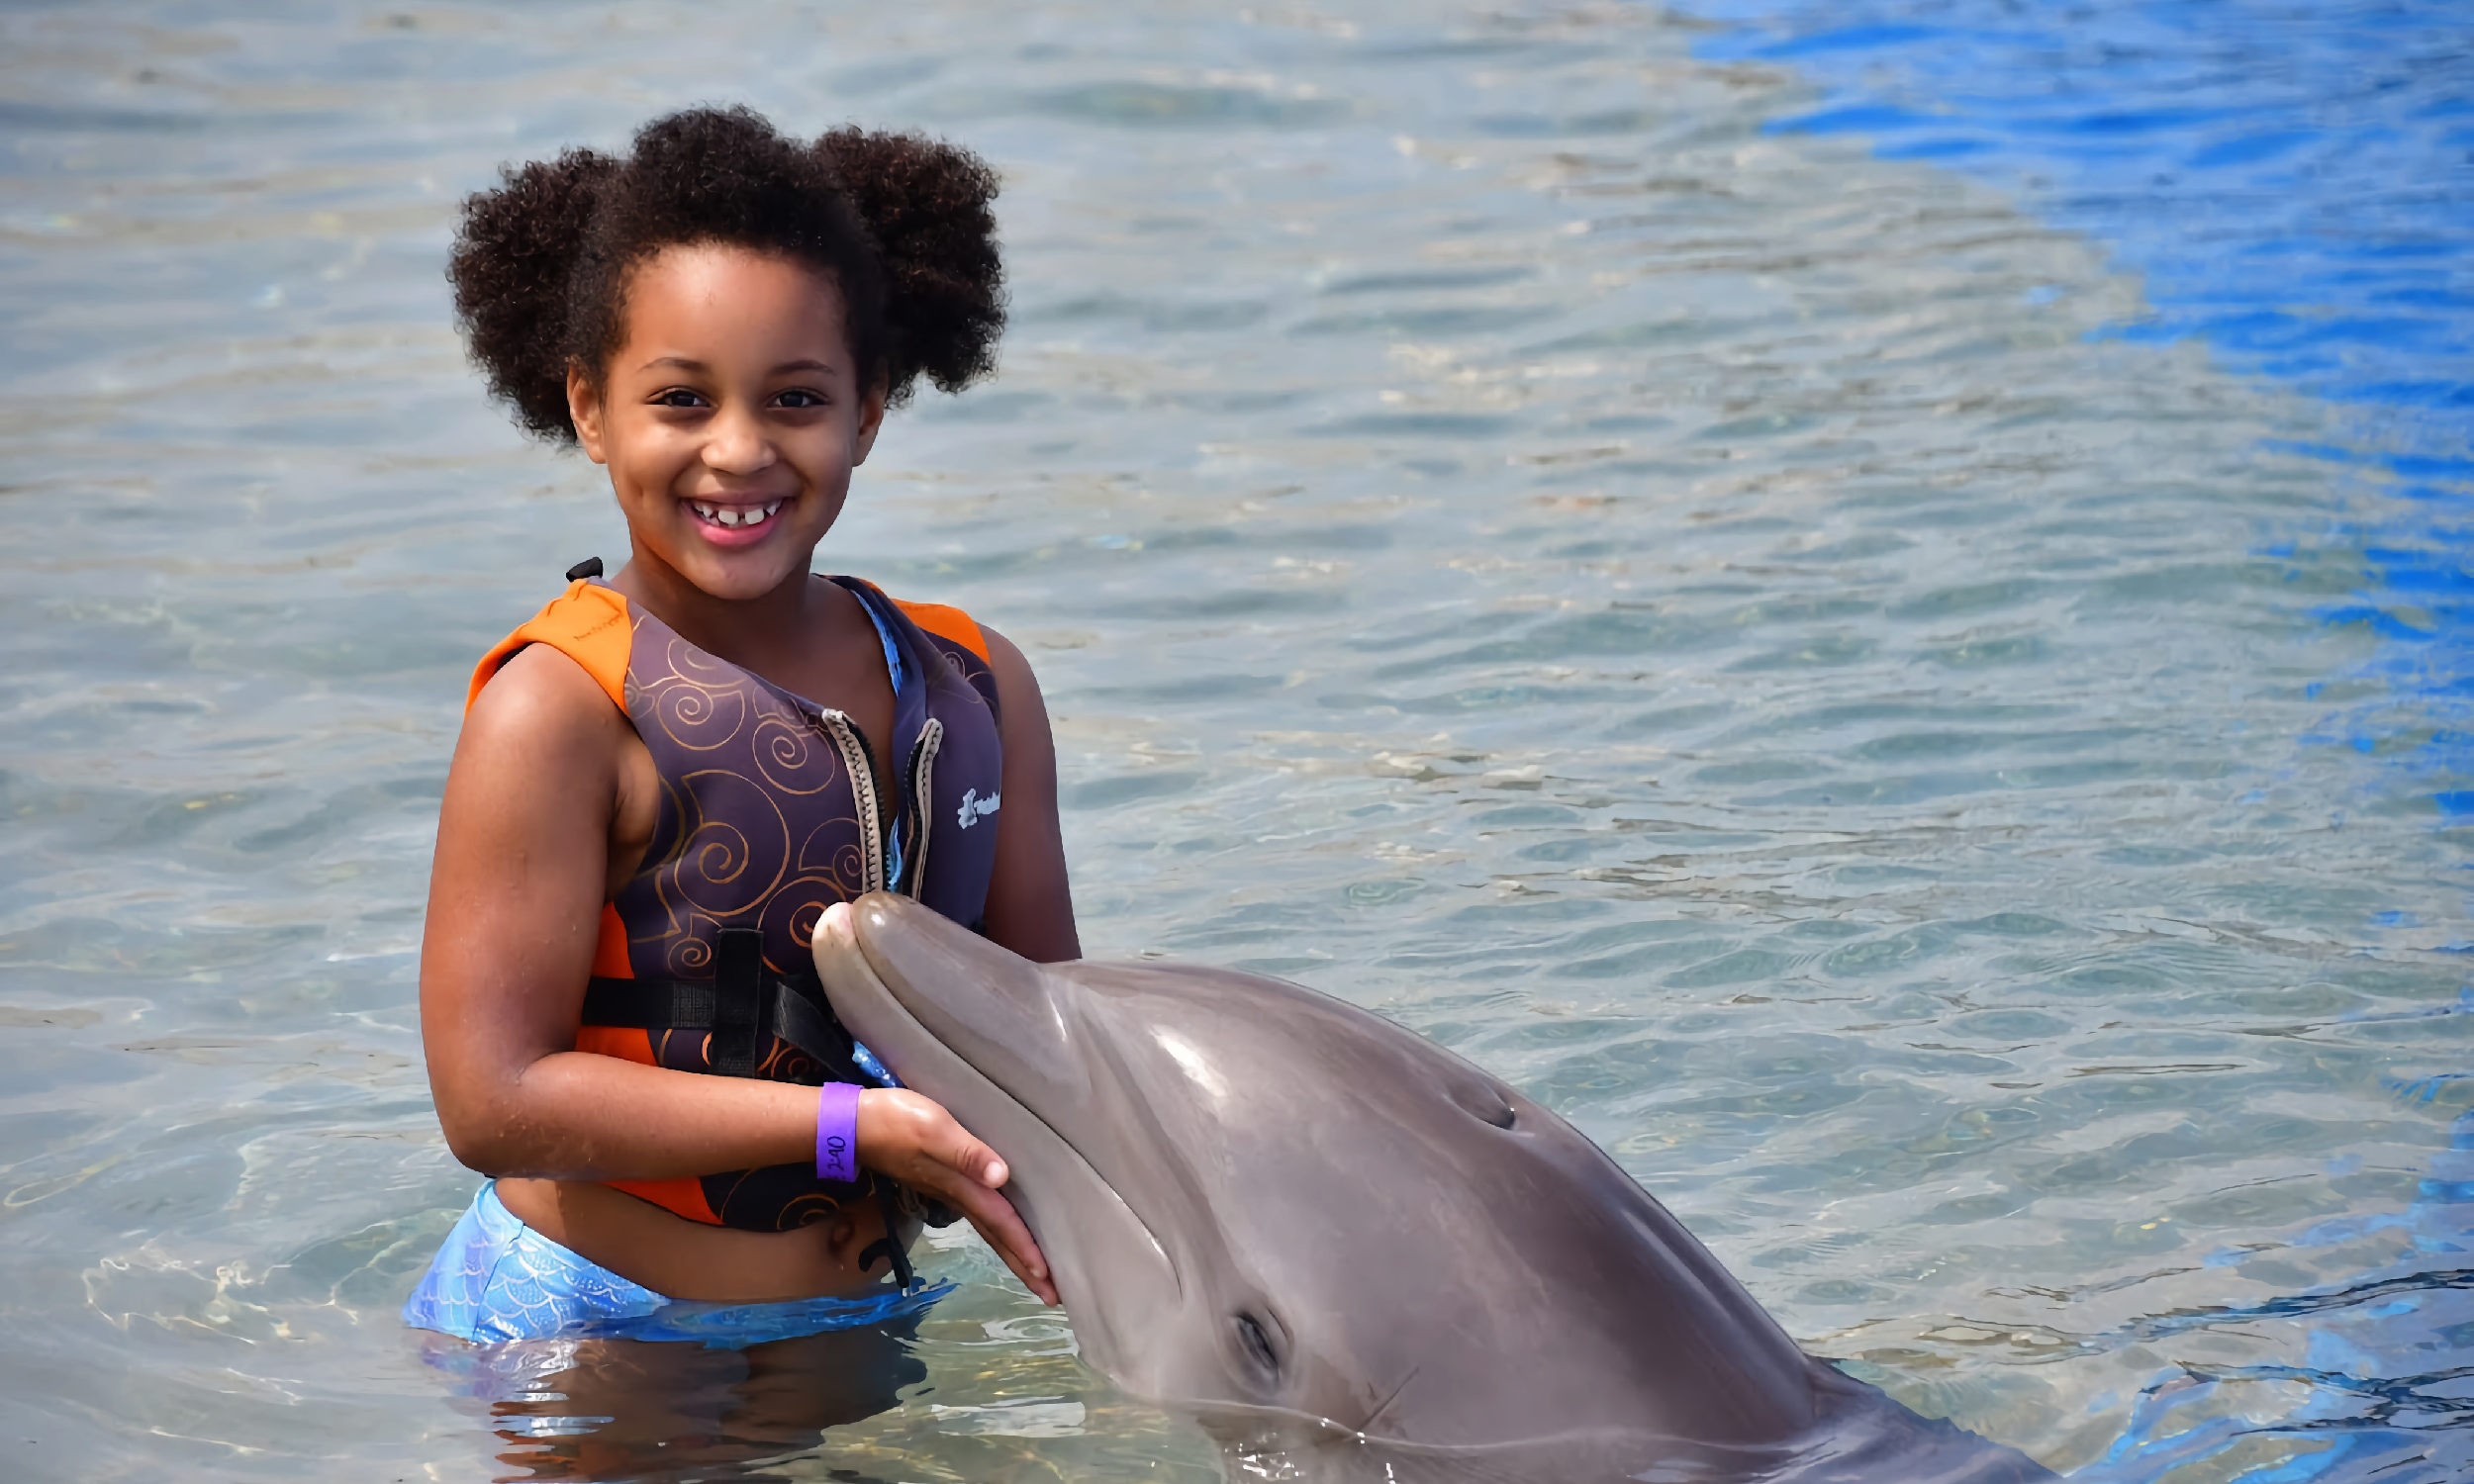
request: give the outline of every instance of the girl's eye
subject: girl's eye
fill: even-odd
[[[658,394],[654,400],[654,405],[669,408],[691,409],[703,406],[704,402],[699,394],[685,388],[673,388]]]
[[[827,405],[825,398],[819,393],[806,389],[792,389],[779,394],[776,400],[780,406],[790,409],[809,409],[821,408]]]

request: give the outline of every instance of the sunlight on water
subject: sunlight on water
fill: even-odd
[[[2125,339],[2150,307],[2107,249],[1930,160],[1878,158],[1863,136],[1772,128],[1817,106],[1793,60],[1712,48],[1715,24],[1638,7],[1357,8],[270,5],[88,4],[0,15],[0,286],[15,413],[0,429],[0,1269],[13,1296],[0,1439],[12,1478],[475,1478],[746,1470],[879,1480],[1216,1478],[1200,1438],[1082,1369],[1067,1330],[967,1240],[922,1254],[960,1287],[904,1343],[851,1338],[807,1360],[536,1351],[476,1358],[403,1333],[395,1309],[475,1184],[441,1145],[420,1061],[413,964],[432,822],[468,666],[585,556],[624,554],[598,470],[523,443],[485,403],[450,331],[441,268],[456,202],[496,170],[693,101],[747,100],[788,127],[923,127],[1000,167],[1014,321],[995,382],[898,415],[819,560],[978,613],[1025,647],[1056,713],[1077,897],[1094,954],[1165,953],[1287,975],[1399,1017],[1514,1081],[1600,1141],[1699,1233],[1799,1339],[1915,1405],[2068,1467],[2101,1460],[2177,1367],[2253,1377],[2233,1407],[2274,1416],[2329,1361],[2274,1305],[2407,1263],[2461,1191],[2445,1163],[2469,1067],[2459,851],[2428,791],[2385,788],[2377,752],[2311,740],[2336,706],[2388,696],[2376,627],[2321,619],[2356,595],[2397,496],[2315,453],[2353,436],[2345,412],[2221,363],[2199,339]],[[2229,1453],[2166,1476],[2196,1484],[2262,1459]]]

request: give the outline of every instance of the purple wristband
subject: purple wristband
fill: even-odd
[[[856,1156],[856,1124],[862,1088],[854,1084],[828,1083],[820,1088],[815,1145],[817,1176],[824,1180],[849,1182],[857,1180],[859,1171]]]

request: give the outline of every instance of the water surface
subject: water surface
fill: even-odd
[[[899,1480],[1216,1477],[1201,1441],[1080,1368],[1069,1334],[967,1240],[926,1255],[962,1288],[901,1341],[777,1366],[665,1355],[660,1410],[622,1366],[431,1354],[394,1312],[474,1184],[439,1141],[419,1057],[414,954],[436,802],[472,659],[623,533],[592,466],[523,442],[485,403],[452,335],[440,270],[458,200],[496,170],[693,101],[747,100],[789,127],[917,126],[980,149],[1000,168],[1015,320],[996,381],[897,416],[819,561],[972,610],[1024,645],[1049,691],[1085,942],[1094,955],[1171,954],[1287,975],[1399,1017],[1518,1083],[1600,1141],[1696,1230],[1802,1341],[1908,1401],[2069,1468],[2101,1458],[2160,1377],[2304,1366],[2310,1328],[2255,1310],[2419,1262],[2448,1202],[2426,1187],[2466,1084],[2415,1080],[2464,1070],[2462,842],[2430,788],[2397,788],[2383,758],[2433,741],[2438,711],[2397,703],[2379,624],[2341,621],[2412,495],[2353,472],[2390,449],[2355,414],[2189,337],[2124,335],[2157,310],[2110,246],[1934,160],[1883,158],[1864,133],[1778,129],[1824,97],[1794,59],[1729,53],[1717,22],[1633,6],[1063,7],[95,5],[0,15],[0,303],[15,415],[0,426],[0,1290],[10,1295],[0,1436],[16,1478],[726,1477],[768,1457],[789,1477]],[[2267,1436],[2170,1475],[2221,1479],[2320,1445]],[[2265,1417],[2309,1401],[2291,1378],[2226,1402]],[[2466,1447],[2437,1433],[2429,1459],[2382,1478],[2445,1478]],[[2328,743],[2328,719],[2375,704],[2367,748]]]

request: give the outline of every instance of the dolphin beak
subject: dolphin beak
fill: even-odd
[[[1048,1121],[1048,1111],[1075,1109],[1085,1078],[1044,970],[915,903],[881,891],[828,910],[812,935],[816,967],[837,1015],[906,1085],[944,1105],[962,1125],[1003,1157],[1013,1174],[1004,1190],[1040,1243],[1088,1353],[1104,1368],[1123,1365],[1108,1315],[1169,1315],[1183,1302],[1181,1281],[1162,1244],[1080,1151]]]
[[[1062,1010],[1040,966],[1005,950],[906,898],[882,892],[864,896],[846,910],[832,909],[817,933],[820,973],[828,939],[855,949],[872,979],[937,1042],[1018,1099],[1034,1107],[1073,1106],[1058,1099],[1081,1096],[1087,1090]]]

